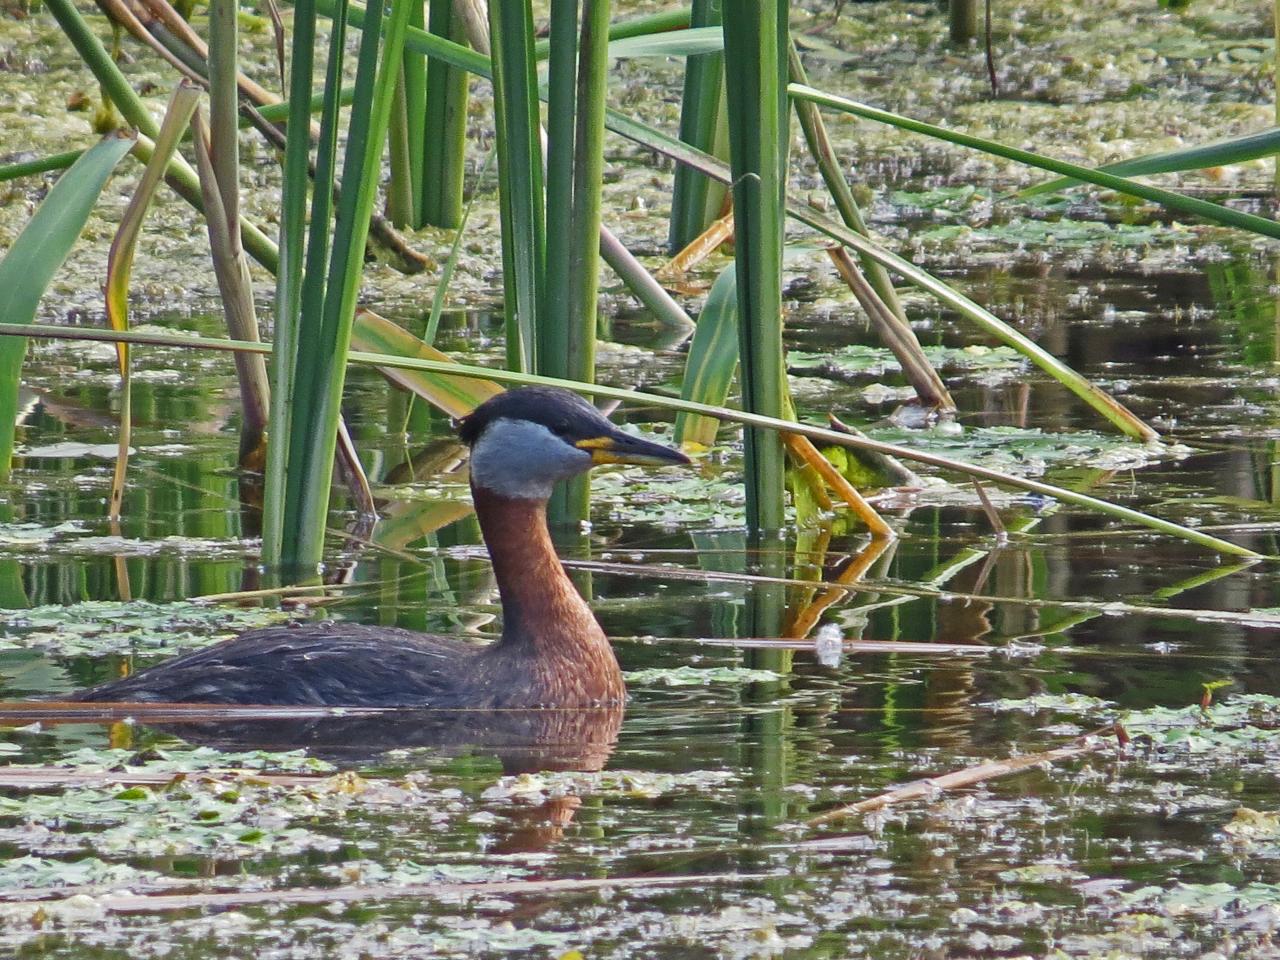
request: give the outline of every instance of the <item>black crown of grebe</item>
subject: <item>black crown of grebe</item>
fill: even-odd
[[[473,708],[585,707],[620,703],[625,695],[621,672],[603,631],[567,576],[553,548],[545,518],[546,503],[556,483],[606,463],[666,465],[689,463],[681,452],[621,431],[582,397],[557,388],[527,387],[510,390],[486,401],[460,423],[459,435],[471,448],[470,480],[477,517],[491,558],[502,603],[503,629],[499,640],[483,648],[463,640],[397,629],[333,622],[264,628],[80,693],[80,700],[255,704]]]

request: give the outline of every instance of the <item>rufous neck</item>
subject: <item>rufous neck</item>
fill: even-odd
[[[607,643],[590,610],[567,575],[554,548],[546,521],[547,501],[510,498],[473,485],[473,500],[501,597],[503,612],[502,647],[529,647],[539,655],[572,655],[577,644]]]

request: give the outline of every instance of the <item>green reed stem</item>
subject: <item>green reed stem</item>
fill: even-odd
[[[447,228],[458,228],[462,222],[469,75],[465,71],[433,58],[427,63],[425,114],[423,129],[420,223]],[[437,0],[430,4],[428,24],[431,33],[460,42],[464,39],[464,28],[448,0]]]
[[[273,567],[281,562],[288,468],[289,437],[292,431],[292,403],[302,305],[310,150],[310,124],[316,31],[316,12],[313,0],[295,0],[289,76],[289,106],[283,173],[279,258],[274,307],[275,348],[271,367],[272,392],[268,431],[278,441],[268,444],[262,532],[264,562]],[[340,98],[340,88],[327,88],[320,101],[323,113],[326,100]],[[315,196],[332,196],[332,171]]]
[[[79,157],[83,155],[84,150],[73,150],[52,155],[34,160],[0,166],[0,182],[2,182],[56,170],[63,170],[72,166]]]
[[[577,85],[569,285],[571,292],[568,321],[567,378],[591,383],[595,378],[595,359],[600,260],[600,235],[602,198],[604,119],[607,91],[609,0],[587,0],[582,17]]]
[[[680,117],[680,139],[700,150],[713,154],[722,93],[723,54],[714,53],[689,57],[686,61]],[[723,200],[723,188],[692,168],[679,164],[674,174],[668,243],[671,254],[677,253],[702,233],[710,223],[708,215],[708,196],[714,185]],[[693,0],[690,22],[693,27],[715,26],[720,23],[720,0]]]
[[[489,5],[496,140],[499,170],[499,189],[504,277],[507,365],[510,370],[534,370],[536,362],[535,334],[541,316],[545,262],[544,193],[538,90],[533,49],[532,13],[526,0],[494,0]]]
[[[547,96],[546,232],[546,280],[545,313],[538,329],[538,374],[572,378],[569,365],[569,346],[574,300],[571,282],[571,262],[575,240],[573,230],[575,152],[575,126],[577,110],[578,0],[551,0]]]
[[[735,219],[735,251],[739,312],[740,381],[744,408],[750,412],[782,420],[787,407],[787,381],[783,358],[781,284],[789,110],[786,96],[787,4],[776,0],[729,0],[724,6],[725,72]],[[770,532],[780,530],[784,523],[785,459],[778,434],[751,429],[745,431],[745,471],[748,529]]]

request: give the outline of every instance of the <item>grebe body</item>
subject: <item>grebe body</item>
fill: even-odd
[[[487,401],[461,422],[459,435],[471,448],[470,477],[474,503],[501,597],[504,625],[500,640],[483,647],[458,639],[342,622],[306,623],[261,629],[82,692],[77,699],[102,702],[166,702],[480,709],[612,706],[626,697],[621,672],[604,632],[566,574],[554,550],[546,522],[546,503],[556,483],[603,463],[678,464],[689,462],[681,452],[621,431],[584,400],[565,390],[530,387],[510,390]]]

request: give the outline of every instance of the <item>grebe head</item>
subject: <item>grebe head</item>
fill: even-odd
[[[470,471],[473,486],[513,499],[546,500],[556,483],[603,463],[656,465],[687,464],[690,460],[677,450],[622,432],[585,399],[565,389],[542,387],[521,387],[504,392],[486,401],[460,422],[459,435],[472,449]]]

